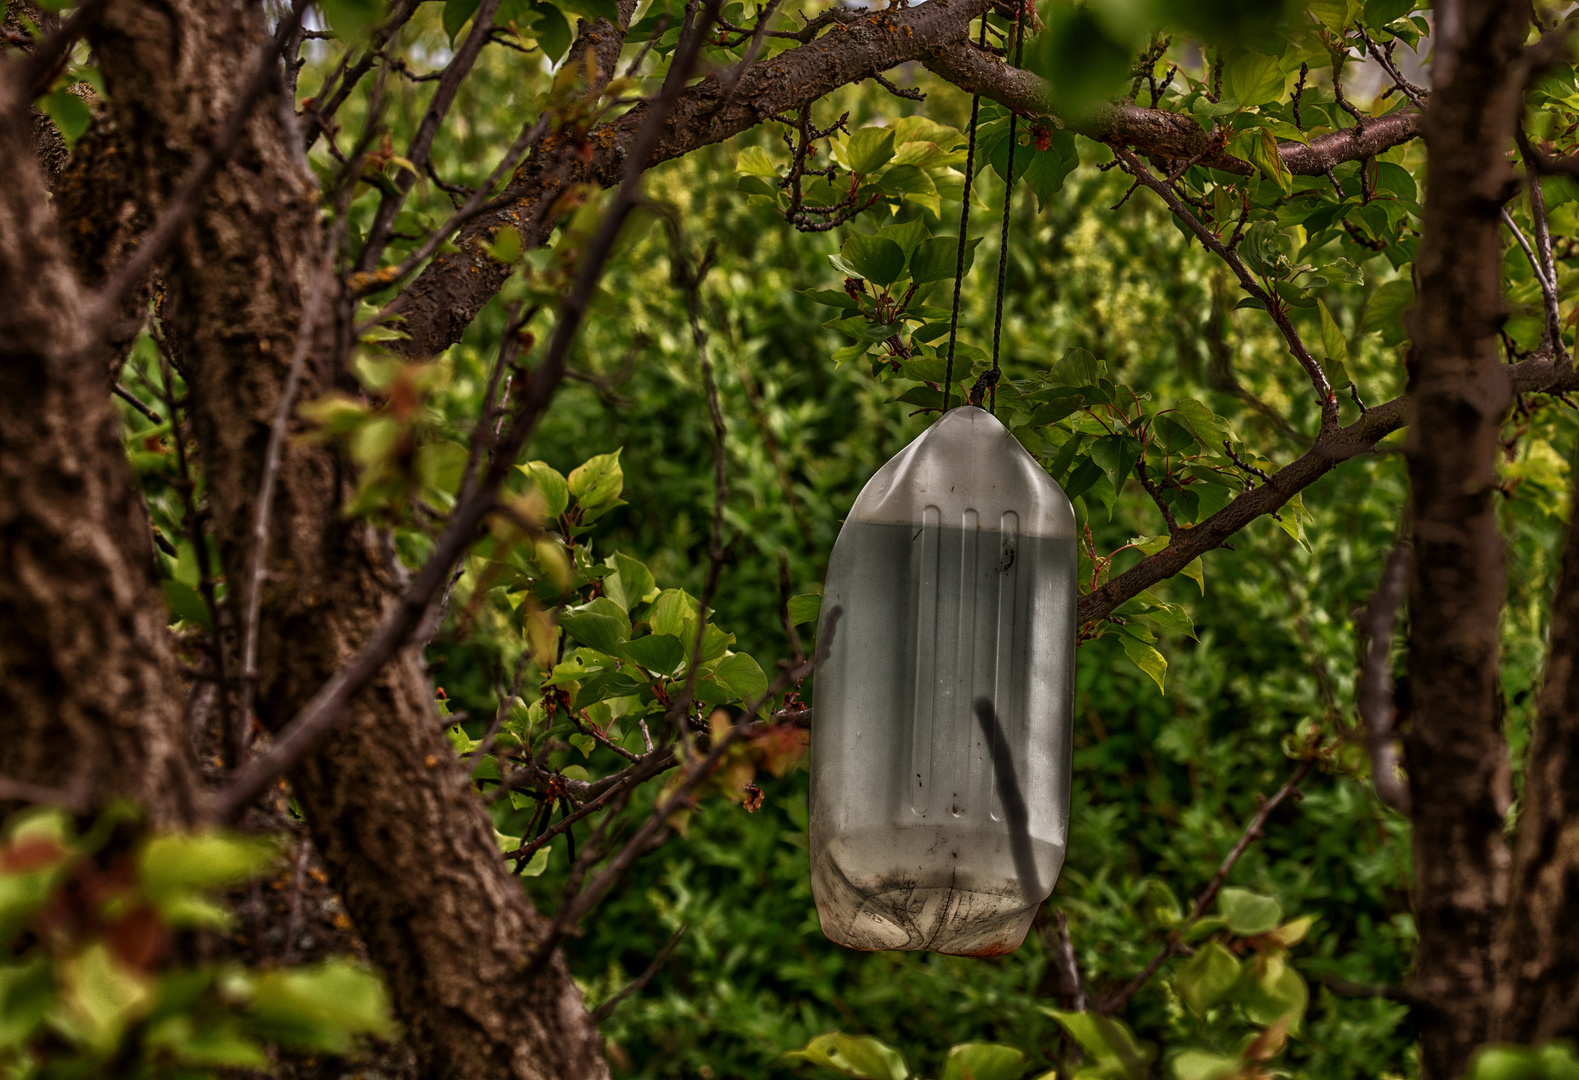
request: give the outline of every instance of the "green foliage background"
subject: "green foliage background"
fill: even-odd
[[[1275,897],[1286,914],[1315,920],[1289,957],[1311,989],[1308,1013],[1277,1066],[1310,1078],[1415,1075],[1413,1036],[1401,1004],[1334,993],[1323,979],[1381,987],[1405,981],[1413,939],[1408,824],[1371,794],[1353,694],[1360,652],[1353,613],[1368,600],[1402,522],[1406,491],[1400,434],[1317,482],[1283,523],[1261,518],[1204,561],[1203,584],[1175,578],[1156,592],[1190,611],[1196,635],[1161,631],[1155,646],[1169,663],[1166,694],[1131,661],[1116,632],[1087,641],[1079,651],[1072,828],[1065,871],[1048,906],[1066,914],[1080,967],[1094,994],[1113,993],[1143,967],[1186,913],[1259,804],[1293,772],[1291,747],[1317,733],[1332,750],[1234,870],[1229,883]],[[685,833],[639,862],[567,951],[594,1006],[634,979],[680,926],[688,928],[667,964],[603,1023],[616,1076],[791,1077],[816,1070],[783,1054],[830,1030],[872,1035],[899,1049],[915,1071],[935,1076],[951,1045],[984,1040],[1020,1048],[1038,1070],[1070,1063],[1073,1045],[1045,1007],[1066,1007],[1041,934],[998,960],[843,950],[820,936],[806,873],[806,772],[762,781],[766,805],[753,815],[729,800],[705,799]],[[730,558],[714,605],[719,618],[767,671],[790,651],[778,619],[780,552],[797,593],[817,591],[841,519],[867,478],[929,422],[863,362],[835,362],[846,342],[806,290],[841,290],[844,275],[828,262],[849,236],[895,219],[882,207],[841,232],[798,234],[737,164],[749,148],[771,164],[787,157],[774,124],[654,170],[647,195],[677,216],[684,244],[717,248],[701,305],[727,426]],[[1019,189],[1005,252],[997,239],[1003,183],[990,168],[976,178],[975,267],[965,286],[962,341],[990,346],[993,277],[1007,259],[1004,377],[1036,382],[1071,348],[1086,349],[1155,410],[1183,397],[1202,400],[1268,468],[1293,460],[1313,439],[1319,404],[1264,311],[1236,306],[1238,285],[1145,191],[1130,197],[1105,148],[1071,139],[1081,163],[1053,193]],[[658,213],[636,214],[598,296],[573,362],[586,376],[563,389],[528,453],[567,473],[592,455],[621,451],[625,499],[586,537],[595,560],[617,551],[645,562],[660,585],[702,592],[713,499],[711,430],[683,295],[671,281],[671,242]],[[1505,508],[1510,562],[1504,679],[1510,740],[1521,750],[1539,668],[1575,433],[1572,410],[1533,401],[1509,423]],[[1319,262],[1353,261],[1292,317],[1373,403],[1402,392],[1400,297],[1406,304],[1412,204],[1422,151],[1414,145],[1385,154],[1395,211],[1357,207],[1356,228],[1401,236],[1383,252],[1336,237]],[[549,84],[540,58],[491,49],[462,91],[467,122],[442,128],[434,156],[451,181],[478,182]],[[495,710],[499,655],[520,652],[519,634],[485,618],[431,648],[437,678],[474,739]],[[1142,1040],[1165,1051],[1237,1052],[1252,1029],[1223,1009],[1199,1020],[1170,984],[1184,960],[1172,960],[1121,1013]],[[496,298],[444,358],[429,395],[435,438],[464,442],[506,320]],[[928,93],[919,105],[864,84],[817,105],[821,123],[848,109],[851,130],[912,115],[963,128],[970,100],[917,69],[899,74]],[[1099,555],[1166,531],[1154,505],[1122,475],[1111,503],[1086,497],[1079,510]],[[1281,227],[1336,213],[1324,179],[1290,178],[1268,167],[1257,205]],[[1518,341],[1539,335],[1538,300],[1528,266],[1511,254],[1506,267]],[[560,846],[524,885],[546,907],[555,903],[567,869]],[[398,133],[414,126],[427,92],[396,79],[390,121]],[[402,217],[412,227],[442,220],[449,203],[424,182]],[[898,208],[942,237],[956,222],[957,193],[933,210]],[[424,8],[409,34],[437,53],[453,27]],[[1268,133],[1289,126],[1274,92],[1258,114]],[[1244,66],[1228,82],[1251,94],[1259,75]],[[374,199],[358,198],[352,229],[366,225]],[[1115,556],[1114,574],[1141,556],[1132,548]],[[1574,225],[1574,191],[1556,211]],[[1313,89],[1306,109],[1336,110]],[[546,312],[528,328],[542,337],[552,323]],[[1336,172],[1355,191],[1357,164]]]

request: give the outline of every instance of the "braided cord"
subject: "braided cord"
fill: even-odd
[[[990,410],[995,416],[996,398],[996,387],[1001,374],[999,357],[1005,293],[1007,260],[1009,249],[1009,232],[1015,175],[1014,170],[1017,113],[1009,109],[1008,154],[1000,243],[992,353],[992,367],[989,384]],[[1026,0],[1018,0],[1014,62],[1016,68],[1020,68],[1023,54],[1024,18]]]
[[[972,100],[971,115],[968,132],[968,142],[961,215],[948,347],[946,374],[943,391],[943,413],[949,410],[953,379],[953,370],[966,248],[971,189],[973,176],[980,94],[974,94]],[[980,44],[985,47],[987,35],[987,20],[985,14],[981,18]]]

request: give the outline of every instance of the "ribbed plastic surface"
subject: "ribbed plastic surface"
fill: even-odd
[[[837,606],[842,612],[829,656],[816,674],[811,749],[811,865],[813,890],[823,931],[832,940],[855,948],[929,950],[977,957],[1015,950],[1062,868],[1067,833],[1076,581],[1075,522],[1071,504],[1059,487],[996,419],[977,407],[951,411],[874,475],[858,497],[833,548],[823,595],[823,620]]]

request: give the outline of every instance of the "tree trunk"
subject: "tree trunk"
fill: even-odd
[[[1579,684],[1579,527],[1579,482],[1575,482],[1574,503],[1552,615],[1549,653],[1538,699],[1535,731],[1528,751],[1507,907],[1498,936],[1499,983],[1494,1001],[1491,1038],[1520,1044],[1579,1036],[1579,890]]]
[[[195,769],[182,723],[180,687],[155,571],[149,525],[127,465],[120,421],[112,410],[94,350],[77,322],[86,298],[72,274],[51,217],[42,175],[31,154],[15,151],[31,142],[25,113],[0,89],[0,167],[0,370],[0,775],[71,792],[87,806],[119,795],[139,801],[153,822],[170,826],[192,820],[195,804]]]
[[[433,691],[413,651],[401,653],[353,703],[340,727],[290,779],[334,883],[383,974],[425,1075],[453,1078],[606,1077],[598,1035],[558,953],[534,975],[525,969],[547,927],[498,853],[491,821],[462,774],[433,707]],[[241,143],[209,187],[165,269],[167,328],[183,357],[221,557],[233,598],[244,595],[265,445],[288,372],[309,289],[331,287],[318,279],[324,243],[314,183],[273,90],[258,103]],[[267,727],[282,726],[361,644],[398,597],[403,572],[384,533],[340,514],[355,478],[333,448],[291,442],[280,469],[262,603],[258,715]],[[116,119],[125,131],[159,131],[160,138],[138,140],[131,168],[151,216],[176,187],[211,131],[222,125],[254,63],[262,31],[255,9],[226,0],[184,0],[153,7],[122,0],[108,4],[94,38]],[[326,343],[349,330],[330,324],[313,336],[300,401],[349,384]],[[343,308],[330,297],[319,324],[334,322]]]
[[[1458,41],[1438,41],[1436,79],[1427,114],[1428,181],[1417,267],[1420,287],[1412,315],[1408,397],[1413,414],[1407,448],[1412,497],[1415,560],[1410,592],[1412,725],[1406,740],[1414,825],[1415,914],[1418,934],[1412,992],[1439,1007],[1420,1016],[1423,1075],[1430,1080],[1460,1076],[1471,1050],[1486,1039],[1494,975],[1492,932],[1505,901],[1508,856],[1502,829],[1509,798],[1507,752],[1501,729],[1499,621],[1505,590],[1504,551],[1496,514],[1498,433],[1512,393],[1496,351],[1502,319],[1500,207],[1517,189],[1507,157],[1520,109],[1525,68],[1521,53],[1530,18],[1529,6],[1500,0],[1464,0],[1458,7]]]

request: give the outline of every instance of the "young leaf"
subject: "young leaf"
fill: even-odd
[[[958,239],[953,237],[936,237],[921,241],[910,256],[910,277],[919,286],[943,280],[951,280],[955,274],[958,257]],[[972,265],[975,247],[982,240],[978,237],[968,241],[963,270],[968,271]]]
[[[847,1035],[834,1032],[816,1037],[800,1050],[787,1052],[783,1057],[803,1060],[828,1068],[858,1080],[907,1080],[909,1073],[904,1060],[897,1050],[873,1038]]]
[[[846,154],[851,171],[859,175],[870,175],[885,165],[894,157],[894,132],[892,128],[874,127],[863,127],[853,132],[846,146]]]
[[[948,1054],[939,1080],[1019,1080],[1029,1066],[1027,1054],[1010,1046],[992,1043],[967,1043],[953,1046]]]
[[[567,481],[558,471],[541,461],[535,461],[522,465],[517,465],[518,469],[530,478],[538,494],[543,498],[545,515],[551,520],[559,517],[567,509],[570,493]]]
[[[594,456],[572,471],[567,480],[568,492],[576,497],[579,505],[585,509],[593,509],[611,502],[619,496],[623,488],[623,472],[619,461],[620,449],[611,453]]]
[[[1132,662],[1157,683],[1160,692],[1165,693],[1165,683],[1167,667],[1167,661],[1153,646],[1127,633],[1120,636],[1120,640],[1125,652]]]
[[[1247,937],[1266,933],[1277,927],[1282,915],[1281,905],[1275,898],[1264,896],[1242,888],[1228,887],[1222,890],[1218,898],[1218,905],[1226,920],[1228,928],[1235,934]]]
[[[1335,389],[1343,389],[1352,384],[1346,368],[1348,353],[1346,338],[1324,302],[1318,299],[1317,304],[1320,313],[1322,340],[1326,361],[1323,366],[1329,381]]]
[[[880,286],[892,285],[904,271],[906,259],[903,249],[891,239],[852,232],[841,247],[841,256],[857,275]]]
[[[816,622],[820,614],[821,598],[820,594],[801,594],[788,599],[788,611],[791,623],[796,626]]]
[[[1059,1022],[1065,1029],[1098,1063],[1103,1077],[1111,1076],[1123,1080],[1145,1080],[1149,1072],[1148,1065],[1154,1054],[1151,1049],[1138,1042],[1126,1024],[1117,1018],[1086,1012],[1063,1012],[1042,1006],[1042,1011]]]
[[[1171,983],[1187,1008],[1201,1018],[1228,995],[1240,977],[1241,969],[1240,961],[1222,945],[1212,942],[1200,948],[1192,958],[1178,970]]]

